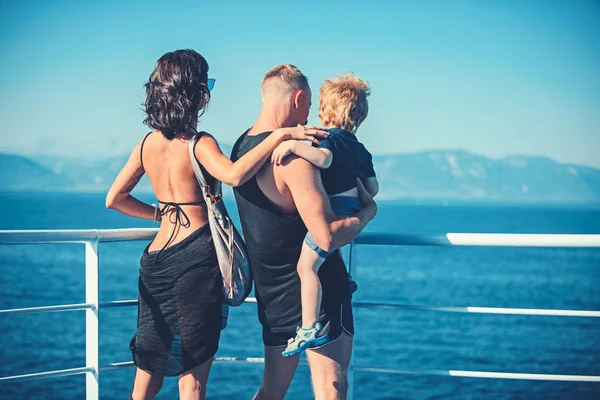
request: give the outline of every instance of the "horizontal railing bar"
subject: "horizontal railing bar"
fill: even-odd
[[[387,368],[355,365],[352,367],[355,372],[370,372],[392,374],[417,375],[427,375],[461,377],[501,379],[532,380],[555,381],[590,382],[600,382],[600,376],[580,375],[542,374],[520,373],[496,372],[479,371],[447,370],[407,369]],[[93,368],[89,367],[81,367],[69,369],[28,374],[5,377],[0,377],[0,383],[10,383],[57,377],[69,376],[93,372]],[[216,357],[214,363],[225,363],[264,364],[264,358],[260,357]],[[117,370],[136,367],[133,362],[121,362],[117,363],[113,363],[100,367],[100,371],[106,371]],[[300,365],[307,365],[307,361],[301,360]]]
[[[370,372],[391,374],[422,375],[450,376],[455,377],[485,378],[502,379],[531,380],[556,381],[591,382],[600,382],[600,376],[576,375],[544,374],[518,373],[495,372],[475,371],[449,370],[433,370],[405,369],[385,368],[355,365],[353,368],[355,372]]]
[[[492,233],[449,233],[445,234],[401,233],[362,233],[354,239],[353,244],[388,245],[442,246],[481,246],[504,247],[600,247],[600,235],[596,234],[514,234]]]
[[[20,230],[4,231],[0,230],[0,244],[47,244],[70,243],[83,243],[97,240],[99,233],[97,230]]]
[[[56,312],[67,311],[85,310],[94,308],[93,304],[87,303],[83,303],[79,304],[60,305],[13,309],[0,310],[0,315],[9,315],[32,314]],[[133,306],[137,306],[138,300],[130,299],[132,300],[119,300],[102,302],[99,304],[100,308],[113,308]],[[256,303],[256,298],[250,297],[244,300],[247,303]]]
[[[239,363],[260,364],[264,364],[264,357],[215,357],[215,363],[221,363],[225,364],[232,363]],[[305,360],[300,360],[298,365],[308,365],[308,362]]]
[[[137,306],[138,302],[138,300],[130,299],[132,300],[123,300],[111,301],[101,302],[100,304],[100,308],[114,308],[132,306]],[[244,300],[245,303],[255,303],[257,302],[256,298],[252,297],[249,297]]]
[[[153,239],[158,231],[158,228],[128,228],[126,229],[114,229],[98,230],[99,234],[98,238],[100,242],[116,242],[121,241],[144,240],[149,240]]]
[[[130,362],[123,362],[113,363],[101,366],[99,367],[100,372],[115,370],[119,370],[123,369],[132,368],[136,366],[133,362],[129,361]]]
[[[131,300],[120,300],[112,301],[100,302],[99,305],[100,308],[115,308],[119,307],[136,306],[138,305],[138,300],[133,299]]]
[[[442,246],[488,246],[511,247],[600,247],[600,235],[596,234],[515,234],[493,233],[452,233],[440,234],[418,233],[383,233],[365,232],[354,239],[354,244],[393,245]],[[59,230],[0,230],[0,244],[38,244],[61,243],[83,243],[97,240],[101,242],[106,242],[140,240],[151,240],[157,232],[157,228],[128,228],[126,229]]]
[[[427,375],[480,378],[512,379],[525,380],[566,381],[585,382],[600,382],[600,376],[576,375],[544,374],[518,373],[497,372],[475,371],[449,370],[406,369],[387,368],[356,365],[352,367],[355,372],[371,372],[393,374],[418,375]],[[264,358],[260,357],[215,357],[215,363],[223,363],[264,364]],[[100,367],[100,371],[115,370],[135,367],[133,362],[120,362]],[[307,361],[301,360],[300,365],[308,365]]]
[[[59,305],[49,306],[35,307],[3,310],[0,310],[0,315],[16,315],[31,314],[48,313],[55,312],[74,311],[81,310],[94,309],[94,305],[89,303],[81,303],[79,304],[75,304]]]
[[[600,311],[576,310],[535,309],[521,308],[470,307],[442,307],[419,305],[411,305],[391,303],[357,302],[353,302],[354,308],[377,309],[388,309],[397,310],[446,312],[457,313],[520,315],[549,316],[578,317],[589,317],[600,318]],[[83,303],[81,304],[74,304],[16,309],[4,310],[0,310],[0,315],[5,314],[17,315],[20,314],[30,314],[91,309],[94,309],[92,304]],[[119,300],[115,301],[100,302],[100,308],[113,308],[131,306],[137,306],[138,300]],[[256,303],[256,298],[250,297],[245,300],[246,303]]]
[[[27,374],[12,376],[4,377],[0,377],[0,383],[13,383],[26,381],[69,376],[84,374],[93,372],[93,368],[89,367],[78,367],[80,368],[75,368],[43,372]]]
[[[252,364],[264,364],[264,357],[215,357],[214,363],[228,364],[233,363],[241,364],[239,363]],[[135,366],[134,362],[128,361],[130,362],[121,362],[108,364],[100,367],[101,372],[105,371],[118,370],[130,368],[134,368]],[[309,365],[306,361],[300,359],[300,365]]]
[[[504,308],[482,307],[442,307],[418,305],[409,305],[389,303],[353,302],[353,306],[357,308],[378,309],[408,310],[421,311],[435,311],[440,312],[463,313],[492,314],[521,315],[552,316],[577,317],[600,317],[600,311],[576,310],[533,309],[523,308]]]
[[[124,241],[147,240],[153,239],[157,232],[157,228],[127,228],[125,229],[106,229],[100,230],[96,229],[86,230],[0,230],[0,244],[48,244],[71,243],[85,243],[93,241],[106,242]]]

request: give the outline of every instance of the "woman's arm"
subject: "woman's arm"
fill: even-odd
[[[215,138],[208,133],[201,137],[196,147],[195,154],[199,161],[209,173],[211,175],[222,182],[234,187],[240,186],[254,176],[268,159],[272,151],[281,143],[286,140],[308,140],[314,143],[319,143],[315,137],[319,136],[324,137],[328,135],[325,131],[315,127],[311,127],[297,126],[299,127],[277,129],[258,145],[234,163],[226,156],[221,151]]]
[[[160,220],[160,213],[156,213],[155,207],[137,199],[130,194],[137,184],[145,172],[140,159],[141,141],[134,149],[125,165],[119,173],[108,192],[106,199],[106,207],[110,209],[114,209],[124,214],[129,216],[151,220],[155,219],[155,212],[158,220]]]
[[[315,147],[296,141],[289,141],[280,144],[272,153],[272,162],[279,166],[287,155],[294,154],[308,161],[312,164],[321,169],[327,169],[331,164],[333,159],[333,155],[329,149]]]

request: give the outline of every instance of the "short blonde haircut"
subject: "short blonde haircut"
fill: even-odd
[[[368,114],[368,103],[367,99],[370,94],[371,89],[367,82],[360,79],[351,73],[346,73],[344,76],[326,80],[320,87],[319,99],[320,103],[319,116],[321,123],[324,127],[334,127],[354,132],[366,118]]]
[[[273,86],[282,91],[307,90],[309,86],[307,77],[295,66],[291,64],[281,64],[274,67],[267,72],[263,78],[262,87],[263,94],[267,87]]]

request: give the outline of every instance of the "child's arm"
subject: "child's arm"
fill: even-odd
[[[368,177],[365,183],[365,187],[371,196],[374,197],[378,194],[379,189],[379,185],[378,181],[376,177]]]
[[[331,164],[333,159],[333,155],[329,149],[313,147],[310,145],[296,141],[289,141],[281,143],[273,152],[271,158],[273,163],[280,165],[287,155],[294,154],[308,161],[317,167],[323,169],[327,169]]]

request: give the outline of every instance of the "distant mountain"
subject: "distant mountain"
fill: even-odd
[[[51,170],[25,157],[12,154],[0,153],[0,191],[40,190],[64,190],[72,185],[72,181],[67,177],[60,176],[56,174]]]
[[[411,197],[426,198],[451,198],[478,199],[494,201],[573,202],[600,202],[600,170],[589,167],[558,163],[548,158],[542,157],[513,156],[497,160],[463,151],[427,151],[416,153],[374,157],[375,168],[380,181],[382,197],[389,198]]]
[[[441,200],[458,199],[511,202],[572,203],[600,203],[600,170],[589,167],[558,163],[546,157],[514,156],[496,160],[464,151],[440,150],[406,154],[373,156],[375,167],[380,183],[380,199],[416,198]],[[0,180],[3,190],[49,190],[106,191],[129,157],[125,156],[97,160],[43,156],[34,157],[35,162],[25,157],[0,153]],[[135,191],[151,191],[151,186],[148,180],[144,177]],[[224,154],[230,154],[231,146],[221,145]]]
[[[72,182],[70,190],[95,192],[98,191],[106,191],[110,186],[117,175],[128,159],[129,155],[125,155],[100,159],[59,157],[55,156],[36,156],[35,160],[58,176],[67,179]],[[136,190],[141,191],[152,191],[148,177],[144,177],[137,186]]]

